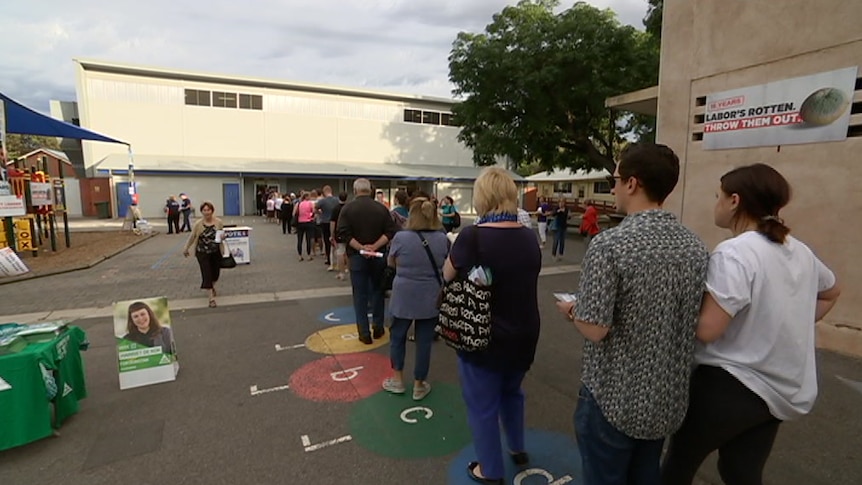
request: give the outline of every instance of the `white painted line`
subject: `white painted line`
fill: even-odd
[[[305,451],[310,452],[334,445],[350,441],[352,440],[352,436],[350,435],[343,436],[339,438],[312,445],[310,443],[310,438],[306,435],[301,435],[302,443]]]
[[[324,316],[324,319],[331,322],[340,322],[340,319],[336,318],[335,319],[335,314],[334,312],[330,312]]]
[[[303,348],[305,347],[305,344],[298,344],[290,346],[284,347],[283,347],[279,344],[275,344],[275,350],[278,352],[286,350],[290,350],[294,349]]]
[[[266,389],[258,389],[258,385],[250,386],[250,392],[252,396],[255,396],[268,393],[280,391],[289,389],[289,385],[279,386],[275,387]]]
[[[245,295],[233,295],[222,297],[219,301],[219,308],[231,306],[283,301],[291,301],[315,298],[323,298],[352,295],[352,288],[348,286],[318,288],[309,290],[295,290]],[[113,315],[113,305],[103,307],[62,309],[33,313],[9,315],[0,315],[0,321],[11,321],[21,323],[34,323],[42,321],[61,319],[84,319],[108,317]],[[209,301],[205,298],[190,299],[178,300],[171,302],[171,310],[183,310],[206,309]],[[562,265],[542,269],[539,276],[548,276],[571,273],[576,273],[582,271],[580,265]]]

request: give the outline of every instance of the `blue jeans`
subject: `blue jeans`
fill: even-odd
[[[463,398],[466,404],[468,421],[474,441],[474,447],[483,477],[494,479],[503,478],[504,472],[503,455],[500,431],[501,424],[506,436],[509,452],[525,452],[525,441],[524,393],[520,387],[526,372],[499,372],[486,369],[472,364],[459,358],[458,363]]]
[[[564,253],[567,230],[565,227],[561,229],[559,228],[554,232],[554,236],[552,250],[552,255],[555,256],[559,254],[561,257]]]
[[[577,407],[574,416],[576,436],[582,459],[584,485],[661,485],[659,466],[664,438],[653,440],[643,440],[632,438],[621,432],[608,422],[588,389],[582,385],[579,394]]]
[[[370,335],[368,313],[370,304],[374,328],[383,330],[384,324],[384,293],[381,287],[382,274],[386,263],[384,258],[366,258],[358,254],[349,256],[349,265],[352,290],[353,302],[358,332],[360,336]]]
[[[399,371],[404,369],[406,349],[407,334],[411,324],[415,322],[415,332],[416,354],[414,369],[414,379],[421,381],[427,380],[430,364],[431,350],[435,333],[434,329],[437,323],[438,318],[412,320],[400,318],[393,316],[390,331],[390,357],[392,368]]]

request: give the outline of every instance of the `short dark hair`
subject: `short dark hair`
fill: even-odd
[[[783,243],[790,231],[782,219],[778,217],[778,212],[789,203],[791,196],[791,186],[783,176],[771,166],[761,163],[740,167],[730,171],[721,177],[721,190],[728,195],[737,194],[739,198],[739,206],[734,216],[734,221],[743,215],[757,222],[757,230],[772,242]]]
[[[651,143],[639,143],[631,143],[622,151],[618,167],[620,178],[624,181],[633,177],[637,179],[651,202],[662,203],[673,190],[678,182],[680,169],[678,156],[666,145]]]
[[[214,207],[212,203],[207,201],[204,201],[200,206],[199,210],[202,212],[205,207],[207,207],[212,211],[214,212]]]
[[[406,207],[408,204],[409,198],[406,190],[401,189],[396,191],[394,195],[395,200],[397,205]]]
[[[340,192],[338,196],[338,198],[341,202],[345,202],[347,200],[348,196],[347,192]]]

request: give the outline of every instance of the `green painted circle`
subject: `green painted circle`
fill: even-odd
[[[396,395],[382,391],[354,404],[350,417],[350,426],[353,439],[361,446],[380,455],[396,458],[419,458],[444,456],[456,452],[472,441],[466,417],[466,411],[459,388],[450,384],[432,382],[432,391],[422,401],[412,401],[412,381],[403,395]],[[432,415],[426,419],[427,410],[404,411],[419,407],[430,409]],[[401,417],[403,412],[406,419],[415,423],[404,422]]]

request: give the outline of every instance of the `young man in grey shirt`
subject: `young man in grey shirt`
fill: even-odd
[[[582,383],[574,418],[576,435],[582,458],[585,485],[620,484],[660,484],[659,464],[664,439],[681,425],[687,408],[688,388],[695,344],[695,331],[702,299],[708,262],[708,253],[702,241],[679,222],[673,214],[662,210],[662,204],[678,182],[680,161],[669,147],[649,143],[632,144],[624,150],[611,182],[617,208],[627,216],[618,227],[599,233],[590,244],[583,263],[577,303],[558,303],[559,308],[585,337]]]

